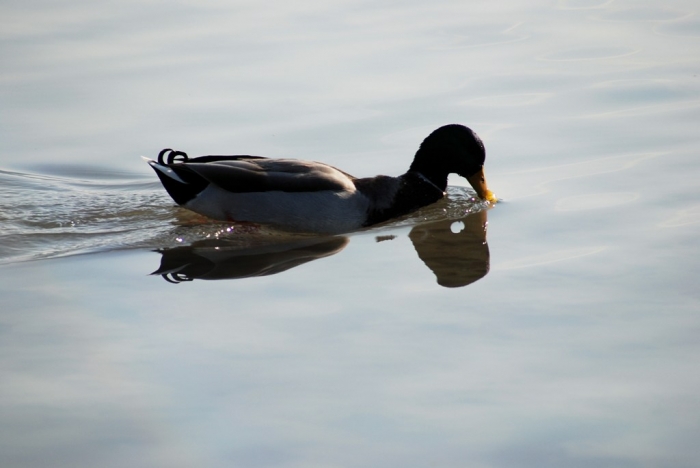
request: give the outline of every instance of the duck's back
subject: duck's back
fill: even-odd
[[[289,159],[270,159],[252,156],[205,156],[167,164],[151,162],[169,193],[178,204],[201,214],[215,219],[269,224],[291,230],[332,233],[345,232],[361,228],[365,220],[368,207],[368,199],[358,192],[353,182],[356,178],[331,166],[321,163]]]
[[[312,192],[329,190],[336,191],[350,190],[354,189],[351,176],[329,165],[321,163],[290,159],[270,159],[258,157],[242,156],[237,156],[226,159],[212,160],[207,157],[195,158],[183,163],[176,163],[168,166],[177,173],[181,171],[191,171],[206,179],[209,183],[214,184],[225,190],[236,193],[272,191],[293,192]]]

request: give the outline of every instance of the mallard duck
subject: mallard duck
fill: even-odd
[[[467,179],[479,197],[492,202],[497,200],[488,189],[484,174],[485,149],[481,139],[470,129],[462,125],[452,124],[435,129],[421,144],[408,171],[399,177],[381,176],[358,178],[324,163],[287,159],[271,159],[250,155],[222,156],[213,155],[189,158],[186,153],[166,149],[160,152],[157,161],[146,159],[160,179],[165,189],[177,204],[205,216],[219,220],[245,222],[268,225],[288,230],[323,233],[349,232],[389,220],[433,203],[445,196],[448,174],[455,173]]]

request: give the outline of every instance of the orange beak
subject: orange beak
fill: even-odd
[[[488,201],[492,203],[496,203],[497,199],[493,193],[489,190],[486,181],[483,166],[476,173],[466,178],[470,184],[474,189],[479,197]]]

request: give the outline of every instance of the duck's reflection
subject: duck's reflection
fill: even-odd
[[[485,210],[467,216],[459,220],[445,220],[425,224],[414,227],[408,235],[411,240],[418,255],[425,264],[436,275],[438,284],[445,287],[453,288],[465,286],[474,282],[485,276],[488,272],[490,267],[490,256],[486,238],[487,215]]]
[[[213,280],[246,278],[280,273],[305,263],[338,253],[350,242],[347,237],[338,236],[322,238],[306,238],[255,246],[244,246],[239,243],[235,244],[222,239],[208,239],[195,242],[191,245],[157,250],[162,255],[160,267],[153,274],[162,276],[166,281],[177,283],[199,279]],[[455,220],[444,220],[417,225],[408,234],[419,257],[436,276],[439,285],[452,288],[465,286],[485,276],[489,270],[489,252],[486,240],[486,210]],[[378,241],[393,240],[395,235],[377,236]]]
[[[228,243],[224,240],[209,239],[195,242],[188,246],[157,250],[162,254],[160,268],[151,274],[162,276],[166,281],[176,283],[198,279],[214,280],[223,279],[237,279],[277,274],[310,261],[332,255],[342,250],[349,241],[347,237],[332,237],[307,239],[249,247]]]

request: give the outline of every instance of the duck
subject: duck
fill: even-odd
[[[494,203],[498,200],[488,188],[484,172],[485,148],[481,139],[471,128],[458,124],[449,124],[437,128],[422,141],[408,170],[397,177],[383,175],[359,178],[325,163],[293,159],[278,159],[247,155],[210,155],[191,158],[185,153],[167,148],[159,153],[157,160],[144,158],[155,171],[166,191],[177,204],[200,215],[217,220],[267,225],[281,230],[325,234],[347,233],[379,224],[407,214],[436,202],[446,196],[448,175],[453,173],[465,178],[481,199]]]

